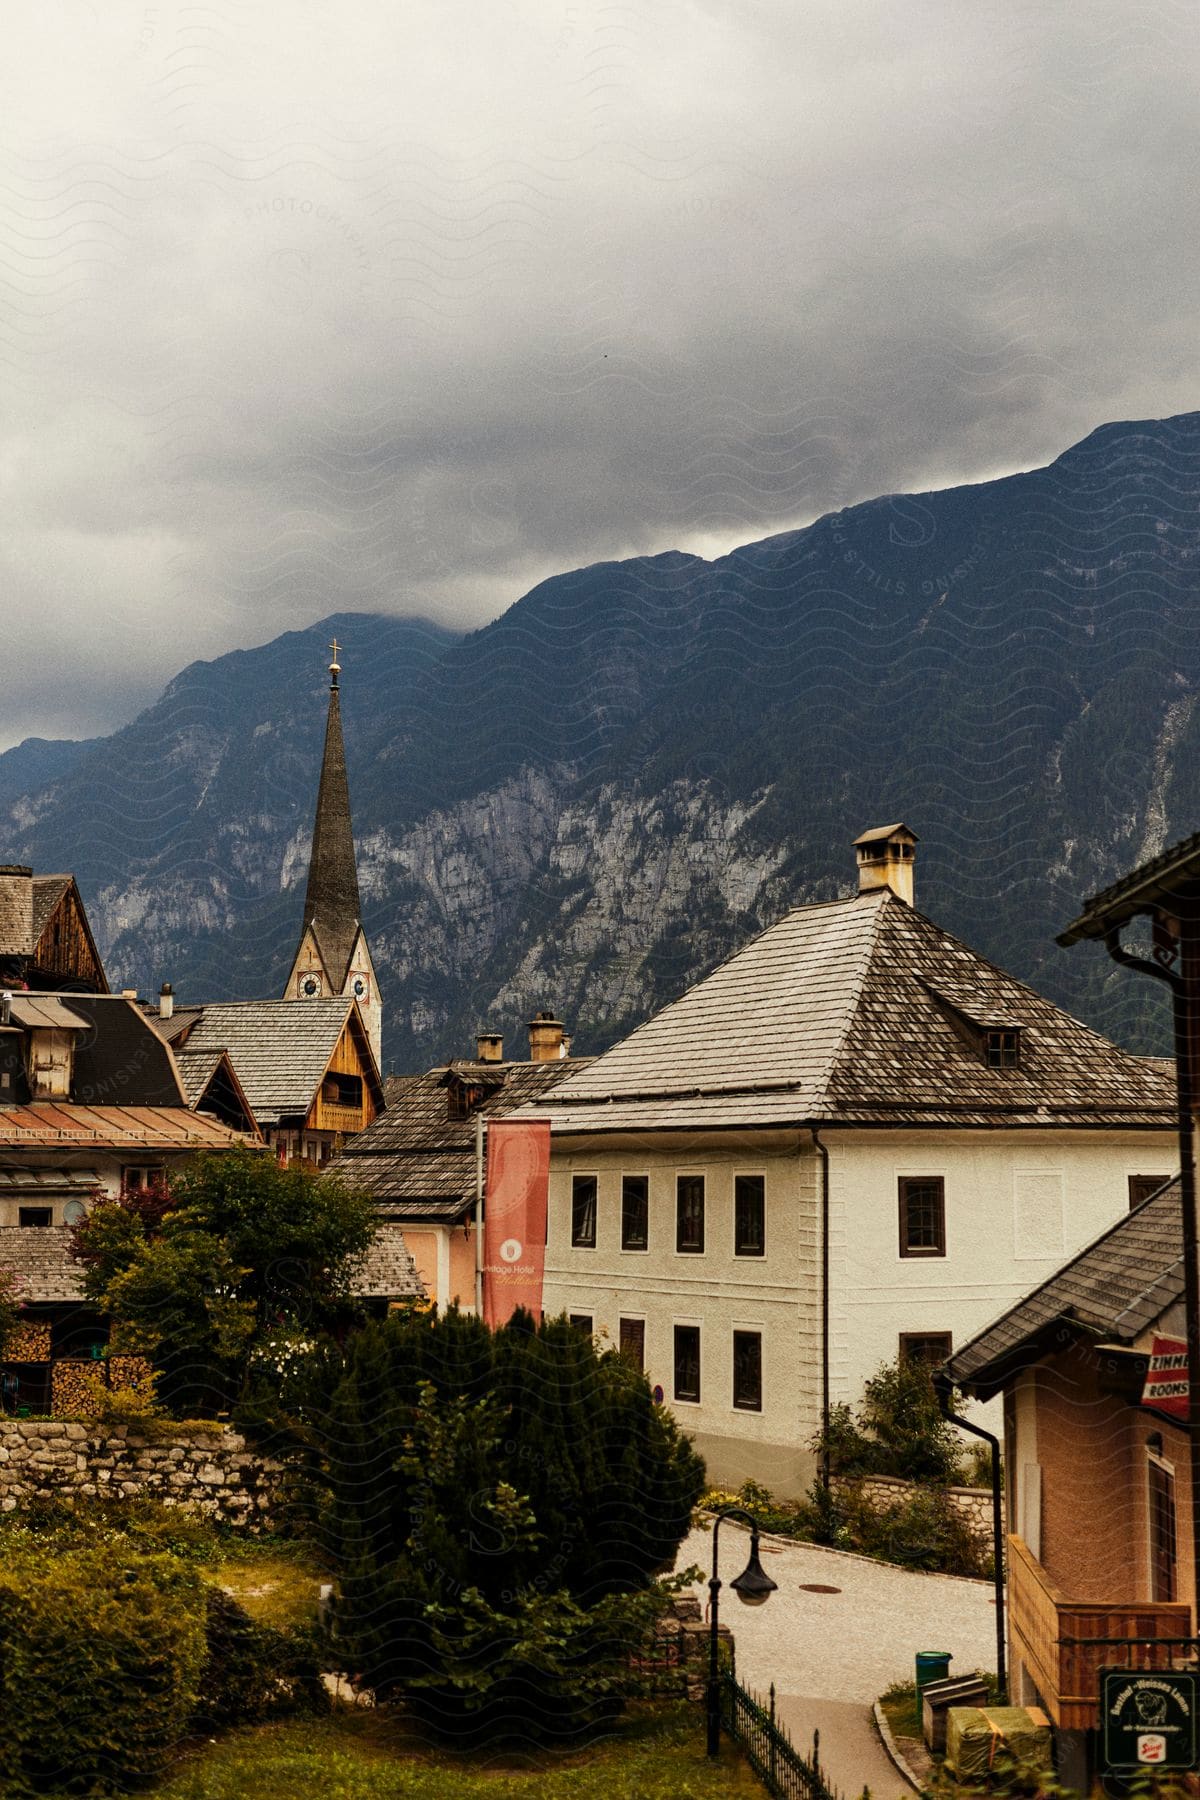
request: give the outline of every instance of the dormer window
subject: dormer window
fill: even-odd
[[[448,1088],[448,1109],[450,1118],[461,1120],[469,1118],[482,1100],[484,1089],[480,1086],[459,1081],[453,1081]]]
[[[1020,1033],[1017,1028],[988,1028],[986,1032],[986,1059],[988,1067],[997,1069],[1017,1066],[1019,1059]]]

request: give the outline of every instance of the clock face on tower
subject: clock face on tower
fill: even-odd
[[[348,986],[351,995],[361,1001],[366,1001],[369,997],[369,979],[365,973],[359,972],[352,972]]]
[[[299,983],[299,991],[302,997],[311,998],[321,996],[322,984],[319,974],[311,972],[302,976]]]

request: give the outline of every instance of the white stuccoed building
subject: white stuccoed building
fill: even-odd
[[[859,891],[853,898],[796,908],[670,1006],[536,1103],[553,1127],[544,1311],[569,1313],[640,1360],[722,1483],[757,1478],[781,1493],[802,1493],[815,1471],[810,1444],[829,1405],[858,1398],[865,1378],[900,1352],[940,1361],[1175,1170],[1175,1093],[1168,1067],[1123,1051],[969,949],[913,907],[914,834],[899,824],[858,839]]]

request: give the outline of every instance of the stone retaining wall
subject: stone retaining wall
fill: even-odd
[[[993,1526],[992,1494],[990,1489],[954,1486],[947,1490],[950,1501],[989,1550],[992,1544]],[[873,1506],[889,1507],[896,1504],[914,1491],[913,1484],[892,1476],[871,1476],[853,1484]],[[834,1486],[843,1485],[835,1481]]]
[[[147,1438],[125,1425],[100,1433],[87,1424],[60,1420],[0,1420],[0,1512],[9,1512],[32,1497],[69,1496],[143,1496],[196,1507],[228,1523],[255,1530],[267,1524],[281,1497],[282,1468],[250,1451],[244,1438],[230,1429]]]

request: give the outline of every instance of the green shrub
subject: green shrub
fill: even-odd
[[[623,1676],[611,1663],[619,1612],[628,1651],[637,1606],[684,1539],[703,1484],[703,1465],[666,1410],[655,1404],[644,1375],[616,1352],[597,1353],[592,1341],[561,1318],[537,1325],[523,1312],[495,1334],[474,1317],[451,1313],[389,1320],[359,1333],[348,1347],[345,1370],[321,1416],[322,1455],[330,1499],[327,1523],[341,1578],[336,1624],[339,1654],[382,1698],[400,1691],[435,1726],[458,1723],[473,1734],[543,1732],[562,1738],[611,1717]]]
[[[16,1556],[0,1573],[0,1774],[7,1792],[71,1789],[111,1792],[154,1778],[186,1731],[196,1700],[205,1651],[203,1594],[199,1577],[175,1559],[89,1549],[64,1553],[43,1549]]]
[[[321,1678],[317,1639],[314,1631],[285,1631],[253,1620],[237,1600],[217,1586],[207,1590],[206,1650],[192,1726],[205,1730],[255,1723],[285,1714],[327,1710],[328,1700]]]
[[[171,1555],[192,1563],[210,1563],[224,1555],[232,1534],[203,1514],[188,1508],[170,1505],[146,1496],[111,1496],[77,1500],[69,1495],[32,1496],[0,1521],[0,1562],[23,1551],[104,1548],[121,1557],[127,1553]]]
[[[830,1475],[853,1479],[879,1473],[921,1483],[949,1484],[961,1479],[964,1447],[960,1436],[941,1414],[928,1366],[919,1360],[902,1359],[882,1365],[866,1383],[856,1410],[843,1403],[831,1408],[827,1430],[814,1440],[813,1449],[828,1460]]]
[[[984,1579],[992,1575],[992,1561],[989,1551],[943,1489],[918,1486],[889,1503],[872,1502],[857,1486],[848,1485],[830,1497],[824,1541],[907,1567]]]
[[[778,1500],[765,1486],[748,1479],[737,1491],[715,1488],[707,1490],[698,1503],[702,1511],[720,1512],[735,1505],[748,1513],[762,1531],[799,1539],[809,1539],[812,1535],[811,1507],[807,1502]]]

